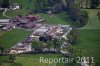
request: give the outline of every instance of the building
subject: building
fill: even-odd
[[[20,5],[18,3],[14,3],[9,7],[13,10],[17,10],[20,9]]]
[[[12,23],[10,24],[8,24],[1,29],[3,30],[7,30],[16,28],[16,24]]]
[[[11,19],[0,19],[0,24],[9,24]]]
[[[25,44],[21,43],[19,43],[15,45],[10,49],[10,54],[15,54],[13,53],[17,54],[20,53],[31,52],[32,51],[31,44],[29,44],[23,43]]]
[[[32,29],[34,27],[34,23],[33,22],[29,22],[31,23],[28,23],[22,26],[23,28],[27,28]]]

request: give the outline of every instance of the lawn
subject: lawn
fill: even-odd
[[[40,57],[49,58],[60,58],[62,56],[58,54],[28,54],[30,55],[25,55],[17,56],[15,62],[16,63],[10,64],[5,63],[4,66],[57,66],[55,65],[59,66],[63,66],[61,64],[57,64],[53,63],[50,64],[46,63],[40,63],[39,57],[40,59]]]
[[[70,24],[72,22],[69,18],[67,13],[61,13],[53,15],[50,15],[42,13],[38,13],[38,16],[39,14],[42,18],[46,19],[47,23],[52,24]]]
[[[7,18],[2,15],[2,13],[3,11],[0,11],[0,19],[5,19]]]
[[[20,4],[21,8],[21,9],[16,11],[10,10],[6,12],[6,16],[7,15],[11,17],[14,17],[18,15],[19,14],[23,15],[27,15],[31,10],[35,8],[34,5],[34,0],[30,0],[32,1],[30,3],[29,0],[24,1],[26,0],[9,0],[10,2],[10,4],[15,3],[16,3]]]
[[[6,31],[0,30],[0,36],[2,36],[8,32],[9,31]]]
[[[89,12],[89,20],[87,24],[88,25],[86,25],[80,29],[100,29],[100,23],[98,19],[97,13],[98,13],[99,10],[100,12],[100,9],[83,9]]]
[[[80,40],[79,44],[75,45],[77,48],[81,49],[83,56],[90,57],[94,57],[96,63],[100,63],[100,50],[99,52],[100,48],[100,29],[85,29],[83,30],[79,30],[80,34]]]
[[[2,35],[3,36],[0,36],[0,46],[5,47],[3,48],[8,49],[14,45],[18,42],[22,40],[28,35],[30,34],[30,32],[22,30],[17,29],[13,29],[15,30],[12,30],[8,32],[7,33]],[[2,34],[2,31],[0,31],[1,33]]]

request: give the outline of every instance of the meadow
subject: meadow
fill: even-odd
[[[6,50],[10,48],[14,45],[22,40],[30,34],[31,32],[26,31],[17,29],[12,30],[7,32],[3,31],[0,31],[0,46],[4,48]],[[5,33],[5,34],[4,35],[4,33]],[[2,36],[1,37],[1,35],[2,35]]]
[[[96,63],[100,63],[100,55],[99,57],[100,53],[99,49],[100,51],[100,45],[99,47],[100,43],[100,29],[84,29],[82,30],[83,29],[79,30],[80,34],[80,38],[79,43],[74,46],[76,47],[82,51],[82,55],[86,57],[94,57],[94,62]]]
[[[100,12],[100,9],[82,9],[85,10],[89,13],[89,20],[87,24],[88,25],[86,25],[80,29],[100,29],[100,23],[98,19],[97,13],[98,13],[99,10]]]
[[[63,56],[59,54],[33,54],[35,55],[31,54],[24,55],[26,54],[23,55],[20,55],[16,56],[16,61],[15,59],[14,63],[4,63],[4,66],[63,66],[62,63],[56,63],[58,64],[54,63],[50,63],[52,64],[46,63],[44,63],[40,62],[40,57],[49,58],[59,58]],[[6,57],[6,59],[7,59],[7,58]]]

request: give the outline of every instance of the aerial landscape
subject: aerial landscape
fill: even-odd
[[[0,0],[0,66],[100,66],[100,45],[99,47],[100,41],[100,0]]]

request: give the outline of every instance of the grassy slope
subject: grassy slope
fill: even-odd
[[[50,64],[46,63],[40,63],[39,57],[40,59],[40,57],[49,58],[60,58],[61,56],[57,54],[36,54],[32,55],[34,54],[31,54],[27,55],[17,56],[15,62],[17,63],[11,64],[5,64],[5,66],[55,66],[55,64],[53,63]],[[60,64],[56,65],[59,66],[63,66]]]
[[[75,45],[77,48],[81,49],[84,56],[90,57],[94,57],[95,58],[95,62],[99,62],[100,64],[100,55],[99,57],[100,53],[99,49],[100,51],[100,45],[99,47],[100,43],[100,29],[85,29],[83,30],[79,30],[80,32],[80,40],[79,44]]]
[[[2,15],[2,13],[3,11],[0,11],[0,19],[5,19],[7,18]]]
[[[18,3],[22,6],[21,10],[16,11],[10,10],[6,12],[6,16],[7,15],[11,17],[14,17],[19,14],[23,15],[27,15],[30,11],[31,10],[35,8],[34,5],[34,0],[30,0],[33,2],[29,2],[29,0],[24,1],[26,0],[10,0],[11,5],[13,3]],[[70,20],[67,14],[67,17],[65,13],[64,13],[56,15],[50,16],[51,15],[40,13],[42,14],[38,14],[47,20],[49,22],[47,23],[56,24],[69,24],[69,22],[73,22],[68,20]],[[61,16],[62,16],[62,17],[61,18]]]
[[[8,32],[9,31],[4,31],[0,30],[0,36],[2,36]]]
[[[25,36],[26,38],[26,34],[27,35],[31,32],[29,32],[22,30],[15,29],[15,30],[10,31],[2,36],[0,38],[0,46],[5,47],[3,48],[7,49],[14,45],[18,42],[21,41]]]
[[[52,24],[70,24],[68,23],[72,22],[69,18],[67,14],[66,13],[62,13],[54,15],[50,15],[42,13],[37,14],[39,15],[45,19],[46,19],[47,23]]]
[[[32,1],[30,3],[29,0],[24,1],[26,0],[10,0],[11,5],[13,3],[17,3],[21,5],[22,6],[21,10],[17,11],[15,11],[11,10],[6,13],[6,15],[13,17],[19,14],[23,15],[27,15],[29,13],[27,12],[31,12],[29,11],[35,8],[34,5],[34,0],[30,0]]]
[[[89,13],[89,20],[87,25],[81,28],[82,29],[100,29],[100,22],[99,22],[97,14],[99,10],[97,9],[92,10],[94,9],[86,9]]]

